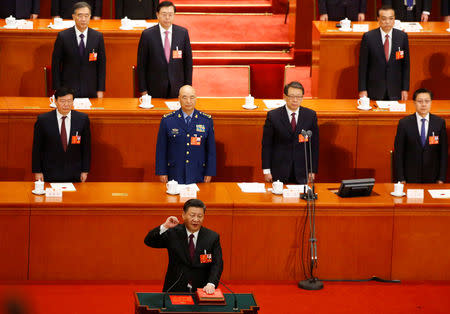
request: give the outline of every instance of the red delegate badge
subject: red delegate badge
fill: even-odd
[[[173,50],[173,54],[172,58],[175,59],[181,59],[182,57],[182,50]]]
[[[77,135],[73,135],[75,136],[72,136],[71,144],[80,144],[81,142],[81,136]]]
[[[89,59],[90,63],[92,61],[97,61],[97,52],[96,52],[92,51],[94,52],[89,53]]]
[[[399,50],[397,51],[396,52],[396,60],[399,60],[404,58],[404,51],[400,50]]]
[[[429,145],[434,145],[439,144],[439,136],[429,136]]]
[[[200,257],[200,263],[211,263],[212,261],[212,254],[201,254]]]
[[[193,145],[197,146],[201,145],[201,139],[202,138],[198,137],[193,136],[192,138],[191,136],[191,140],[190,144]]]
[[[306,138],[301,134],[299,134],[299,142],[301,143],[310,141],[309,140],[308,138],[304,139]]]

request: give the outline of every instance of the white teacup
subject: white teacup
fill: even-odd
[[[11,14],[9,17],[5,19],[6,24],[8,25],[12,25],[16,23],[16,21],[15,16],[14,18]]]
[[[274,182],[273,181],[272,186],[273,192],[277,194],[281,194],[283,191],[283,182],[281,182],[278,180]]]
[[[167,192],[171,194],[175,194],[177,193],[178,183],[177,181],[173,180],[170,181],[166,184]]]
[[[44,190],[44,181],[38,180],[40,181],[35,181],[35,191],[38,193],[42,193]]]
[[[340,21],[341,28],[344,29],[350,29],[351,25],[351,21],[347,18],[344,18],[346,19]]]
[[[132,22],[129,18],[128,20],[128,17],[123,17],[125,18],[121,19],[121,26],[124,28],[132,28]]]
[[[55,103],[55,95],[51,95],[53,96],[49,97],[49,100],[51,104]]]
[[[365,96],[361,97],[361,98],[357,100],[358,106],[362,107],[363,108],[368,108],[370,105],[370,98],[369,98]]]
[[[249,107],[253,107],[254,105],[254,96],[253,98],[250,94],[249,96],[245,97],[245,106]]]
[[[396,18],[394,25],[394,28],[399,29],[403,28],[402,27],[401,20],[397,20]]]
[[[55,26],[61,24],[63,21],[63,19],[59,17],[55,17],[53,20],[53,22]]]
[[[147,94],[145,95],[144,95],[139,98],[139,102],[142,106],[146,107],[150,107],[151,105],[151,98],[153,98],[149,95]]]
[[[397,182],[399,183],[394,184],[394,194],[398,195],[402,195],[403,194],[404,184],[400,183],[402,182]]]

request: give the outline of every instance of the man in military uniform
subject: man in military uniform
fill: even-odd
[[[181,184],[187,184],[201,182],[210,182],[212,176],[216,175],[216,154],[213,121],[210,115],[199,111],[195,109],[196,97],[195,91],[192,86],[186,85],[179,89],[179,101],[181,105],[181,109],[164,115],[161,121],[157,139],[156,156],[156,175],[160,176],[160,182],[166,182],[169,180],[174,180]]]

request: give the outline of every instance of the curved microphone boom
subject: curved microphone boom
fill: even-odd
[[[237,299],[235,293],[222,282],[223,281],[217,280],[229,291],[229,293],[230,291],[234,298],[234,304],[233,311],[238,311],[239,309],[237,305]]]
[[[166,295],[168,295],[168,294],[175,285],[179,282],[183,275],[183,272],[181,272],[178,278],[174,283],[173,285],[168,288],[163,296],[162,308],[160,308],[164,310],[168,309],[166,307]]]

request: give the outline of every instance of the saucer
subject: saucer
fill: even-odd
[[[32,193],[36,195],[44,195],[45,194],[45,190],[41,191],[42,192],[35,191],[37,190],[32,190]]]
[[[282,195],[283,193],[284,192],[277,193],[272,190],[272,193],[276,195]]]
[[[242,106],[244,109],[251,110],[258,108],[259,107],[255,105],[251,106],[244,105]]]
[[[404,193],[403,191],[401,195],[397,194],[396,194],[393,192],[389,193],[393,196],[398,197],[402,197],[406,195],[405,191]]]
[[[56,108],[56,104],[55,103],[51,103],[50,106],[52,108]]]
[[[341,28],[343,27],[339,28],[339,31],[346,32],[351,32],[352,30],[351,26],[350,28]]]
[[[151,104],[148,106],[141,104],[140,103],[139,107],[145,109],[150,109],[154,107],[155,106]]]
[[[445,30],[448,32],[450,32],[450,28],[449,28]]]
[[[363,110],[367,111],[373,108],[369,105],[368,107],[357,106],[357,107],[359,110]]]
[[[178,195],[180,192],[179,191],[172,193],[167,190],[166,189],[166,193],[172,195]]]

